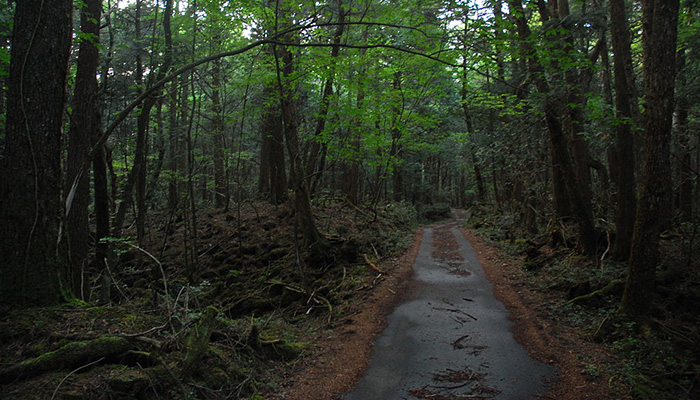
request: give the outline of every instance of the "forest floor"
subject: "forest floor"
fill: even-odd
[[[105,291],[106,275],[91,270],[86,301],[71,300],[57,307],[29,309],[0,308],[0,399],[210,399],[331,400],[351,391],[365,371],[376,335],[381,333],[393,308],[410,293],[412,270],[422,231],[415,228],[419,213],[411,206],[396,204],[372,208],[358,207],[340,199],[326,199],[314,205],[320,231],[330,240],[329,251],[322,257],[304,251],[296,236],[294,212],[286,205],[276,207],[257,201],[226,211],[202,210],[195,220],[185,213],[157,219],[163,223],[150,225],[149,238],[140,248],[127,239],[112,243],[119,256],[110,272],[111,290]],[[475,249],[496,294],[511,313],[514,334],[536,360],[554,366],[558,372],[545,399],[697,399],[700,388],[700,321],[696,312],[700,306],[700,273],[695,269],[674,275],[664,274],[657,303],[667,311],[656,313],[654,329],[646,330],[618,317],[616,311],[621,293],[617,284],[601,293],[597,290],[621,279],[625,267],[614,264],[593,265],[571,251],[565,235],[548,232],[535,239],[513,239],[503,221],[478,211],[455,211],[469,222],[460,228]],[[438,253],[449,254],[456,248],[454,238],[438,230],[434,235]],[[447,218],[449,208],[422,209],[421,214],[434,220]],[[111,297],[110,305],[100,301],[106,291]]]

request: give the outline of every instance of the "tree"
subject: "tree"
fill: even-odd
[[[137,118],[137,139],[134,164],[123,192],[123,199],[119,207],[113,230],[113,236],[120,237],[122,228],[127,210],[131,204],[134,187],[136,187],[137,219],[137,234],[140,245],[145,237],[146,200],[148,137],[148,128],[151,111],[158,101],[157,93],[151,93],[140,106]],[[172,0],[166,0],[163,15],[163,30],[165,41],[165,50],[163,54],[163,60],[154,79],[155,83],[165,78],[173,62],[171,21],[172,9]],[[138,50],[137,54],[135,72],[137,90],[140,94],[142,90],[144,68],[142,64],[142,59]],[[142,0],[138,0],[136,4],[135,17],[136,38],[141,37],[141,14]]]
[[[287,198],[287,178],[285,168],[284,143],[282,116],[277,103],[263,105],[264,109],[260,126],[261,136],[260,161],[258,188],[259,192],[267,196],[270,203],[278,205],[284,202]],[[275,90],[271,87],[267,87],[264,91],[264,98],[274,98]]]
[[[642,0],[642,10],[644,81],[645,85],[644,138],[638,205],[629,261],[629,272],[622,303],[622,310],[630,316],[637,319],[645,319],[649,314],[656,269],[660,259],[659,248],[659,237],[666,223],[664,219],[671,205],[668,184],[671,179],[670,144],[674,105],[673,103],[676,71],[676,50],[679,4],[679,0]]]
[[[60,244],[63,207],[61,200],[61,142],[68,62],[71,43],[72,0],[27,0],[16,3],[11,54],[4,158],[0,167],[0,249],[3,259],[0,269],[0,301],[18,304],[52,304],[59,301],[61,282],[67,280],[66,271],[65,252]]]
[[[630,41],[624,0],[610,0],[611,34],[614,56],[615,103],[617,116],[615,146],[616,159],[615,171],[611,171],[617,190],[616,235],[614,257],[619,260],[626,260],[629,256],[635,219],[636,205],[635,163],[633,130],[634,126],[633,109],[637,101],[630,49]]]
[[[279,55],[274,49],[276,63],[278,86],[280,97],[280,107],[282,112],[283,130],[287,151],[289,157],[291,186],[294,191],[294,203],[296,216],[305,245],[316,247],[318,251],[325,252],[328,245],[327,241],[319,231],[315,222],[310,200],[310,190],[307,175],[303,161],[299,139],[299,122],[298,105],[296,97],[296,85],[294,81],[296,66],[294,54],[288,46],[284,45],[279,47]],[[279,9],[277,17],[283,22],[277,27],[281,30],[289,28],[292,17],[291,12],[285,3],[285,8]],[[286,43],[294,43],[296,39],[290,34],[282,36]]]
[[[590,197],[586,194],[587,190],[580,186],[579,176],[570,149],[561,119],[560,105],[546,78],[544,65],[538,56],[536,50],[531,42],[532,38],[530,29],[520,0],[509,0],[508,3],[516,25],[522,51],[524,57],[527,61],[530,74],[536,88],[539,93],[545,96],[543,107],[544,118],[550,141],[552,161],[554,171],[562,181],[563,185],[559,192],[555,192],[555,197],[565,195],[570,203],[574,218],[579,225],[579,245],[583,252],[591,255],[595,253],[597,244],[597,233],[593,222],[592,211],[590,205]],[[548,11],[540,9],[542,14],[546,15]],[[559,187],[555,185],[555,190]]]
[[[99,135],[101,117],[98,102],[98,84],[96,76],[99,64],[99,34],[102,0],[86,0],[80,11],[81,31],[73,100],[73,109],[68,138],[68,163],[65,193],[68,193],[66,229],[68,238],[71,273],[71,287],[78,298],[84,298],[83,273],[88,261],[89,243],[89,222],[88,207],[90,199],[90,173],[83,168],[90,162],[89,155],[91,144]],[[96,171],[97,187],[101,188],[99,165]],[[101,217],[105,216],[105,211],[96,207],[100,212]],[[105,234],[104,229],[100,229],[100,236]],[[96,204],[103,199],[96,199]],[[103,228],[102,220],[99,227]]]

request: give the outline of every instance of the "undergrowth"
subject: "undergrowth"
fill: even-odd
[[[700,399],[700,319],[696,311],[700,308],[700,267],[691,256],[697,252],[698,241],[683,232],[693,229],[686,224],[662,239],[663,260],[657,271],[656,291],[648,294],[654,298],[650,324],[638,325],[619,311],[627,270],[626,264],[612,261],[604,256],[605,244],[596,260],[576,253],[574,240],[575,228],[559,222],[548,222],[538,234],[527,233],[519,227],[517,214],[499,213],[487,207],[476,207],[470,210],[471,218],[465,223],[508,253],[520,259],[529,287],[540,292],[553,294],[556,301],[546,306],[551,316],[577,329],[586,340],[604,345],[615,357],[611,360],[588,360],[585,354],[580,356],[587,362],[583,372],[591,379],[607,379],[608,386],[622,387],[620,398],[647,400]]]
[[[50,308],[4,310],[0,319],[0,381],[3,399],[124,399],[260,399],[266,393],[276,392],[284,382],[282,375],[270,374],[315,349],[312,338],[343,316],[358,291],[370,289],[377,273],[368,266],[366,259],[377,265],[403,251],[409,244],[420,213],[411,205],[402,203],[367,209],[334,199],[323,199],[314,204],[319,229],[332,245],[323,257],[301,246],[294,215],[288,204],[276,207],[265,203],[249,203],[229,212],[210,210],[200,211],[195,242],[187,213],[157,220],[169,221],[160,226],[151,226],[149,239],[140,247],[128,239],[110,240],[116,256],[109,270],[93,269],[87,299]],[[17,372],[20,364],[41,363],[55,351],[66,351],[77,344],[91,349],[90,354]],[[94,345],[115,336],[129,351],[112,352]]]

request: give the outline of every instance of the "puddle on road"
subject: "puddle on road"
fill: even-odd
[[[488,281],[472,247],[453,222],[424,230],[418,257],[414,263],[415,292],[388,317],[386,330],[377,338],[368,369],[354,391],[346,395],[347,400],[450,399],[531,399],[546,391],[545,380],[553,375],[553,368],[530,358],[525,349],[513,339],[506,309],[494,296],[492,283]],[[432,257],[434,231],[441,229],[449,230],[456,240],[461,260],[437,260]]]

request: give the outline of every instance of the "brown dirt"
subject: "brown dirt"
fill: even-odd
[[[517,340],[524,344],[535,359],[555,366],[559,372],[544,399],[573,400],[627,398],[608,386],[609,378],[601,375],[593,379],[586,371],[586,364],[613,360],[613,356],[602,347],[584,339],[582,334],[548,314],[546,305],[556,302],[555,296],[545,291],[539,291],[526,285],[521,261],[508,256],[467,229],[462,230],[476,251],[489,279],[494,282],[496,295],[508,308],[514,323],[513,331]],[[384,329],[387,316],[410,288],[409,279],[412,273],[411,268],[417,254],[421,236],[421,231],[415,233],[413,246],[405,255],[382,266],[388,273],[377,277],[372,288],[356,298],[348,313],[332,328],[319,333],[315,340],[318,351],[300,360],[283,378],[285,385],[277,394],[268,394],[266,398],[278,400],[332,400],[350,391],[361,377],[370,358],[374,338]],[[447,237],[434,242],[442,244],[434,250],[443,256],[454,253],[456,241]]]

